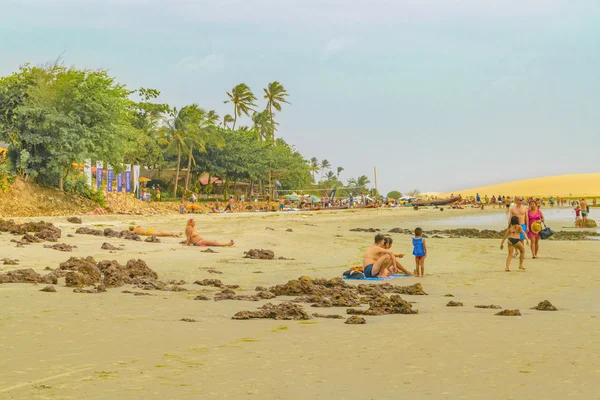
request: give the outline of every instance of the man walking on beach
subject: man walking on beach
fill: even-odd
[[[514,216],[517,216],[519,219],[519,223],[522,227],[525,234],[521,234],[520,237],[521,243],[526,239],[525,235],[527,233],[528,215],[528,208],[523,205],[523,198],[520,196],[516,196],[515,201],[516,205],[510,209],[509,220]],[[510,228],[510,223],[509,226]]]
[[[580,207],[582,219],[582,228],[587,228],[587,220],[589,208],[587,202],[583,197],[580,202]]]

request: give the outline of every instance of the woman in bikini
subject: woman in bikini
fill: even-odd
[[[147,229],[143,227],[139,226],[136,227],[130,226],[129,231],[140,236],[145,236],[168,237],[181,237],[181,234],[174,232],[158,231],[154,229]]]
[[[186,240],[183,245],[200,246],[206,246],[221,247],[234,246],[234,241],[232,240],[227,243],[220,243],[213,240],[203,239],[200,235],[195,229],[195,223],[194,219],[189,219],[187,223],[185,231],[186,235]]]
[[[521,235],[525,235],[528,245],[529,241],[521,225],[520,225],[518,216],[513,216],[511,219],[510,224],[505,234],[500,247],[502,250],[504,247],[504,243],[508,237],[509,246],[508,247],[508,254],[506,262],[506,266],[505,271],[510,272],[510,264],[512,260],[515,249],[519,250],[520,264],[518,269],[525,270],[523,264],[525,252],[523,243],[521,241]]]

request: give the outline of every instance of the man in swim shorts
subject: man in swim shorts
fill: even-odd
[[[520,240],[523,241],[526,239],[525,234],[527,233],[528,213],[528,208],[523,205],[523,198],[520,196],[516,196],[515,201],[516,205],[510,209],[509,218],[516,216],[519,218],[519,224],[523,227],[523,232],[520,236]],[[509,226],[510,228],[510,223]]]
[[[374,240],[374,244],[368,248],[365,254],[363,262],[363,272],[366,278],[383,278],[391,276],[398,271],[397,267],[395,265],[397,261],[393,252],[384,248],[384,244],[385,236],[381,234],[377,234]]]
[[[582,228],[586,228],[587,227],[587,223],[589,208],[587,202],[583,197],[580,202],[580,203],[579,207],[581,211],[582,221]]]

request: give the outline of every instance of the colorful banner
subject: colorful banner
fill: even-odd
[[[124,178],[125,176],[125,182],[126,192],[129,193],[132,191],[131,180],[131,166],[130,164],[126,164],[125,167],[125,173]]]
[[[84,174],[86,181],[87,184],[89,188],[92,188],[92,175],[91,160],[88,159],[84,161]]]
[[[96,187],[98,191],[101,187],[103,178],[102,179],[103,166],[103,162],[99,161],[97,161],[96,166]]]
[[[116,175],[117,187],[117,192],[122,192],[123,187],[123,183],[122,179],[123,175],[124,174],[120,173]]]
[[[136,197],[139,197],[139,191],[140,187],[139,186],[140,170],[140,166],[138,165],[134,165],[133,168],[133,178],[134,192],[136,195]]]
[[[113,190],[113,186],[114,172],[113,168],[110,164],[108,165],[107,166],[107,190],[108,192],[112,192]]]

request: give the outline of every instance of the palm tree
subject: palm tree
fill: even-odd
[[[326,169],[330,169],[331,168],[331,164],[330,163],[327,159],[323,159],[321,162],[320,166],[321,174],[321,180],[323,177],[323,173],[324,173]]]
[[[356,182],[357,182],[357,186],[361,187],[362,188],[366,188],[366,185],[370,183],[370,181],[367,176],[363,175],[359,177],[358,178]]]
[[[342,171],[344,171],[344,168],[343,167],[339,167],[338,165],[337,170],[337,177],[339,180],[339,177]]]
[[[177,165],[173,196],[176,197],[179,177],[181,157],[181,152],[188,149],[185,142],[186,134],[190,128],[189,117],[192,113],[194,105],[184,107],[178,111],[176,107],[164,118],[163,125],[160,130],[162,143],[167,145],[166,151],[172,153],[177,152]]]
[[[253,111],[253,107],[257,106],[253,102],[256,98],[249,87],[245,83],[240,83],[233,88],[231,92],[225,92],[230,99],[223,102],[226,104],[230,102],[234,104],[234,112],[233,129],[234,131],[238,115],[240,117],[244,114],[249,117],[249,111]]]
[[[336,179],[336,175],[332,172],[334,171],[328,171],[328,172],[325,176],[326,179],[328,180],[332,180]]]
[[[234,118],[229,114],[227,114],[224,116],[223,123],[223,127],[226,129],[228,129],[228,124],[234,122]]]
[[[274,128],[271,124],[272,121],[269,117],[268,111],[266,110],[260,112],[254,112],[253,117],[252,115],[252,120],[254,124],[252,128],[257,135],[259,140],[267,140],[270,136],[270,135]]]
[[[185,141],[188,147],[188,163],[185,188],[187,190],[189,186],[189,182],[191,174],[191,167],[192,161],[196,162],[193,158],[193,150],[195,145],[201,152],[206,152],[206,145],[210,144],[214,144],[220,147],[223,144],[216,128],[216,124],[219,119],[218,115],[213,109],[207,112],[194,104],[195,108],[191,114],[189,121],[191,126]]]
[[[316,157],[312,157],[310,161],[309,169],[313,176],[313,180],[315,180],[315,172],[318,172],[320,168],[319,167],[319,163],[317,158]]]
[[[286,99],[289,95],[283,85],[277,81],[275,81],[268,84],[268,87],[263,89],[265,93],[264,98],[267,99],[267,108],[269,112],[271,123],[271,127],[272,129],[269,140],[274,141],[274,136],[276,128],[274,121],[273,112],[274,107],[277,111],[281,111],[281,103],[290,104]]]

